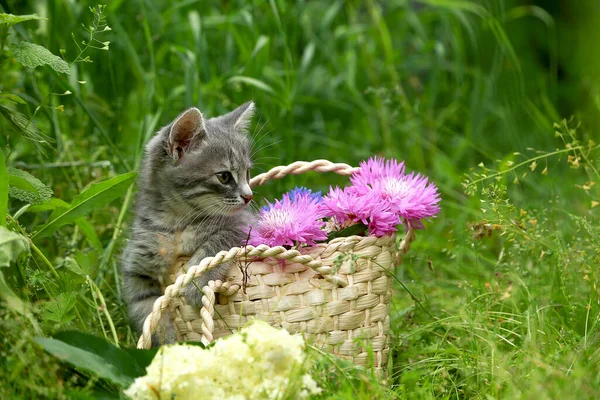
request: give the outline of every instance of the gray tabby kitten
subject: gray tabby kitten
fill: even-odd
[[[205,120],[199,109],[190,108],[169,125],[161,129],[146,146],[146,152],[140,172],[136,214],[131,237],[123,254],[122,264],[124,299],[128,305],[130,317],[137,331],[141,332],[145,318],[151,312],[153,304],[168,284],[167,273],[179,256],[191,256],[188,266],[196,265],[204,258],[243,244],[246,236],[241,229],[250,222],[251,214],[247,205],[252,199],[252,192],[249,185],[251,161],[250,142],[246,131],[254,111],[254,103],[248,102],[226,115]],[[224,280],[231,264],[223,264],[206,273],[194,282],[201,289],[211,280]],[[175,341],[175,334],[168,317],[161,326],[160,342],[171,343]],[[191,305],[201,306],[201,294],[193,283],[185,288],[185,296]],[[154,334],[153,345],[158,345],[159,338]]]

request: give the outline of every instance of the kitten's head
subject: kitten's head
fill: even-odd
[[[155,179],[150,180],[150,185],[162,185],[157,189],[171,207],[181,213],[188,213],[191,219],[195,214],[232,215],[245,208],[252,198],[252,192],[249,185],[251,162],[250,141],[246,132],[254,110],[254,103],[248,102],[229,113],[215,118],[206,119],[197,108],[190,108],[183,113],[161,132],[159,142],[155,144],[154,151],[155,159],[151,169],[156,173]],[[150,157],[152,157],[152,141],[149,146]]]

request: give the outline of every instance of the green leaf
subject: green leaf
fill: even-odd
[[[0,91],[0,99],[5,99],[10,101],[14,103],[22,104],[26,104],[26,101],[24,100],[20,97],[19,96],[12,93],[1,93]]]
[[[50,188],[35,177],[27,172],[19,169],[9,167],[7,170],[9,178],[9,195],[12,197],[31,204],[41,204],[47,202],[51,199],[53,192],[51,188]]]
[[[78,250],[73,253],[74,259],[82,273],[84,278],[88,275],[93,278],[96,274],[98,267],[98,252],[92,251],[84,251]]]
[[[119,396],[118,390],[113,389],[114,393],[109,391],[106,391],[111,388],[95,388],[93,389],[85,389],[69,390],[65,391],[66,398],[73,400],[120,400],[123,398]]]
[[[22,191],[31,192],[37,195],[38,191],[35,186],[26,179],[20,176],[9,174],[9,186],[15,189],[21,190]],[[16,197],[18,196],[13,196]]]
[[[134,359],[135,359],[139,366],[145,369],[148,367],[159,350],[159,347],[148,349],[126,348],[123,349]],[[200,342],[193,342],[196,343],[202,343]]]
[[[115,199],[123,195],[134,181],[137,174],[136,172],[130,172],[90,186],[90,187],[74,198],[69,208],[62,210],[51,220],[40,228],[31,238],[41,238],[50,235],[63,225],[69,224],[93,210],[105,206]]]
[[[129,386],[134,379],[147,373],[145,368],[150,362],[158,349],[153,349],[148,351],[133,349],[120,349],[101,338],[86,333],[75,331],[65,331],[57,333],[53,338],[37,338],[38,343],[42,344],[48,352],[63,360],[67,361],[76,366],[96,374],[101,377],[125,387]]]
[[[74,309],[77,298],[75,293],[71,292],[63,292],[42,304],[42,311],[41,316],[44,321],[49,321],[61,324],[65,324],[71,321],[75,318]]]
[[[8,213],[8,190],[9,186],[8,179],[8,174],[6,168],[4,152],[0,149],[0,227],[6,226],[6,217]]]
[[[43,154],[44,153],[41,144],[46,144],[54,141],[40,131],[34,122],[21,113],[3,105],[0,105],[0,115],[7,119],[16,130],[30,140],[31,140],[38,151]]]
[[[334,231],[328,234],[328,240],[341,237],[345,237],[357,235],[364,236],[364,235],[368,227],[361,223],[357,223],[359,224],[352,225],[343,229],[339,231]]]
[[[268,44],[270,40],[269,37],[262,35],[261,34],[258,38],[254,48],[250,57],[253,58],[259,53],[262,48]]]
[[[70,204],[59,198],[52,198],[47,202],[29,207],[26,211],[27,212],[37,213],[47,211],[52,211],[58,208],[66,208],[70,207]]]
[[[24,66],[33,69],[40,66],[48,65],[57,72],[69,75],[70,73],[70,69],[68,63],[61,58],[51,53],[49,50],[42,46],[27,42],[21,42],[18,46],[13,48],[13,55],[18,62]]]
[[[29,310],[29,306],[16,295],[5,280],[1,268],[9,266],[11,262],[15,262],[20,255],[29,251],[29,241],[23,236],[11,231],[4,227],[0,226],[0,297],[9,309],[28,318],[36,330],[38,329],[35,319]]]
[[[81,217],[74,221],[86,237],[92,246],[97,249],[101,249],[102,245],[94,227],[87,219]]]
[[[51,216],[53,219],[57,214],[55,213],[62,213],[71,206],[70,204],[58,198],[52,198],[46,203],[36,205],[28,208],[25,212],[30,212],[37,213],[47,211],[56,211]],[[87,219],[80,217],[75,220],[75,222],[86,237],[91,245],[96,249],[101,249],[102,245],[94,227]]]
[[[64,331],[54,334],[53,338],[61,341],[67,344],[95,354],[106,359],[111,363],[116,365],[121,373],[133,379],[146,374],[145,365],[140,365],[152,361],[146,356],[156,354],[158,348],[153,349],[149,352],[145,350],[131,349],[122,349],[115,346],[104,339],[90,334],[77,331]],[[134,359],[139,356],[141,363],[139,363]]]
[[[14,262],[21,253],[29,251],[29,243],[27,238],[8,229],[4,227],[0,227],[0,268],[9,266],[10,262]]]
[[[271,86],[257,79],[245,76],[234,76],[228,79],[228,83],[244,83],[248,85],[253,86],[258,89],[272,94],[276,94],[275,93]]]
[[[64,260],[63,264],[66,269],[79,276],[85,278],[86,274],[87,275],[76,259],[70,256],[66,256]]]
[[[129,386],[137,376],[143,375],[146,372],[142,369],[141,374],[135,375],[132,371],[138,372],[141,367],[124,351],[113,346],[101,339],[93,336],[77,332],[66,332],[60,335],[57,335],[58,339],[41,337],[36,339],[36,342],[42,346],[45,350],[59,359],[68,362],[76,367],[90,372],[108,380],[125,388]]]
[[[32,20],[40,20],[44,19],[35,14],[23,15],[17,15],[2,13],[0,13],[0,24],[7,24],[11,26],[21,22]]]
[[[0,298],[5,302],[5,306],[10,310],[15,312],[25,317],[29,320],[36,331],[39,330],[36,319],[35,318],[29,309],[29,305],[16,295],[12,289],[5,280],[4,275],[0,269]]]

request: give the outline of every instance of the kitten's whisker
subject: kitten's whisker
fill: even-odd
[[[253,161],[255,166],[263,164],[264,163],[257,163],[257,161],[266,160],[272,160],[272,159],[276,160],[280,160],[280,158],[279,157],[269,156],[263,156],[254,160]]]
[[[268,148],[278,144],[282,142],[284,140],[278,140],[278,141],[268,144],[252,152],[251,157],[254,157],[258,152],[263,151]]]
[[[260,115],[258,120],[254,126],[254,130],[249,136],[251,142],[253,142],[254,141],[257,130],[257,128],[261,121],[262,117],[262,115]]]
[[[211,218],[216,214],[218,210],[214,211],[210,209],[213,208],[218,205],[216,205],[213,203],[207,205],[207,207],[200,209],[197,216],[194,220],[201,216],[205,217],[198,223],[195,225],[200,225],[205,221],[210,218]],[[193,223],[193,222],[189,224],[190,225],[194,224]]]
[[[268,135],[273,131],[271,130],[267,130],[255,141],[251,144],[251,153],[255,153],[256,151],[256,146],[260,145],[267,136]]]
[[[257,166],[266,167],[269,169],[275,164],[275,165],[279,165],[280,163],[280,158],[276,157],[269,157],[275,160],[277,160],[279,161],[274,163],[272,162],[264,162],[254,163],[253,167],[259,167]]]
[[[254,142],[257,137],[261,132],[264,127],[265,127],[269,120],[267,118],[261,127],[259,128],[261,129],[257,129],[260,124],[262,119],[262,115],[260,115],[256,125],[254,131],[251,136],[251,141]]]
[[[253,146],[255,142],[256,143],[260,142],[270,131],[270,130],[264,133],[259,137],[258,137],[261,133],[261,132],[265,127],[269,121],[269,119],[268,118],[265,122],[256,133],[252,136],[252,140]]]
[[[211,216],[216,216],[216,218],[211,220],[206,230],[207,233],[209,233],[216,229],[227,216],[223,212],[228,208],[223,205],[219,204],[214,204],[214,210]],[[197,234],[201,226],[202,225],[198,224],[196,229],[194,232],[195,236]],[[227,249],[221,249],[224,250],[229,250]]]
[[[205,204],[209,202],[210,198],[201,198],[199,202],[199,207],[197,208],[191,207],[191,209],[176,219],[175,226],[176,229],[181,225],[179,224],[188,225],[184,223],[187,218],[191,215],[198,213],[201,214]]]
[[[196,222],[198,218],[203,217],[199,222],[198,225],[202,223],[207,219],[211,217],[212,217],[212,213],[204,214],[204,211],[206,210],[199,210],[196,214],[196,215],[189,223],[190,226],[196,224]]]
[[[251,201],[249,204],[249,205],[253,210],[258,212],[260,209],[260,208],[256,202],[255,201]]]
[[[186,218],[193,214],[197,213],[197,207],[190,206],[188,202],[184,201],[179,195],[178,193],[174,193],[174,194],[168,197],[163,197],[163,203],[173,203],[172,200],[177,199],[176,204],[180,206],[186,206],[186,210],[183,214],[176,215],[175,223],[174,224],[174,228],[177,229],[183,224]],[[209,201],[209,199],[202,199],[200,205],[201,208],[205,202]]]
[[[202,227],[204,229],[203,225],[206,220],[211,219],[211,222],[208,227],[210,227],[210,226],[214,220],[215,215],[217,215],[218,209],[214,210],[210,210],[210,212],[205,215],[203,219],[196,223],[194,223],[195,227],[193,233],[194,236],[198,235],[198,234]],[[210,229],[206,229],[206,232],[210,232]]]
[[[175,225],[179,227],[181,223],[183,227],[191,225],[194,222],[184,222],[191,215],[195,215],[194,219],[191,221],[195,221],[198,217],[205,216],[203,221],[212,216],[213,214],[212,212],[208,212],[210,207],[214,204],[214,198],[211,196],[206,196],[206,198],[202,198],[197,204],[195,208],[178,218]],[[205,211],[208,214],[204,215]]]
[[[265,143],[264,145],[258,147],[252,148],[251,155],[255,155],[259,152],[269,147],[282,142],[283,141],[282,139],[274,141]]]

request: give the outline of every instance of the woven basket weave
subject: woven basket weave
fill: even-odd
[[[146,318],[138,348],[151,347],[151,337],[165,315],[169,316],[176,330],[178,341],[199,341],[205,344],[236,331],[253,318],[264,320],[274,326],[283,327],[291,333],[302,333],[313,345],[350,360],[360,366],[374,365],[376,369],[384,369],[387,363],[389,351],[390,304],[392,295],[392,279],[390,274],[414,239],[414,231],[410,228],[396,250],[395,234],[379,238],[355,236],[337,238],[314,247],[303,248],[302,252],[264,245],[236,247],[204,259],[197,265],[185,270],[187,259],[181,258],[173,267],[171,273],[172,284],[165,288],[164,295],[156,300],[151,314]],[[317,160],[312,162],[296,162],[288,166],[277,167],[252,179],[250,185],[254,187],[289,174],[299,174],[310,170],[350,175],[356,170],[347,164],[335,164],[325,160]],[[183,295],[183,289],[204,272],[224,262],[233,262],[227,282],[211,282],[203,288],[203,308],[190,307]]]

